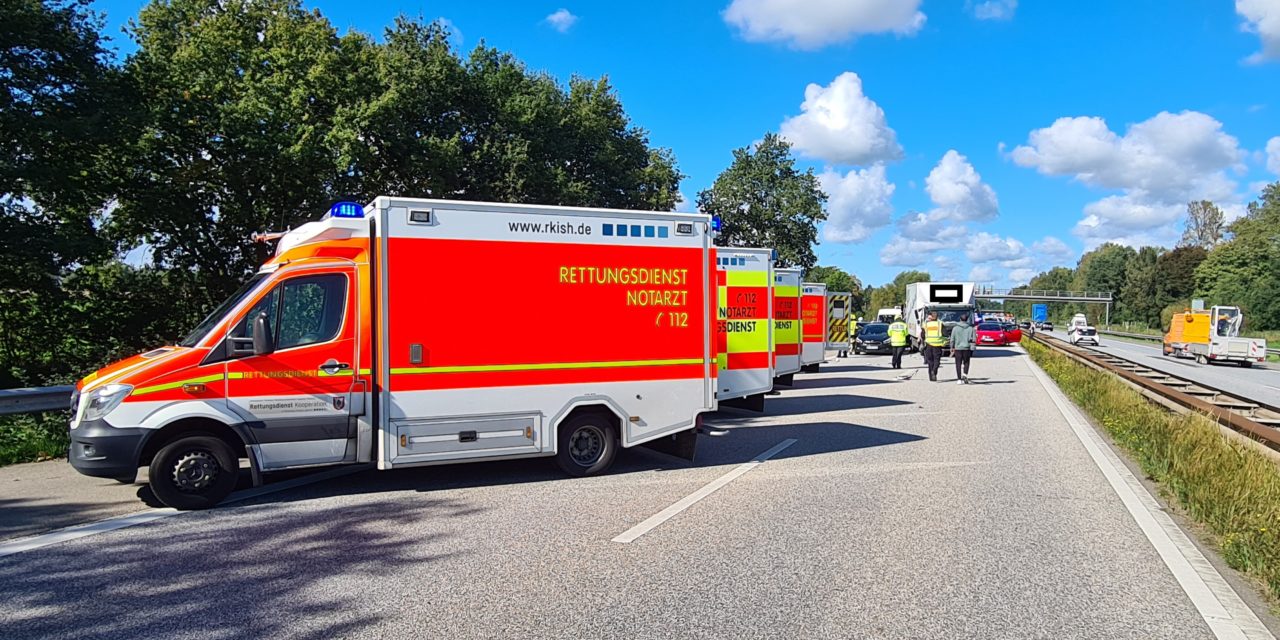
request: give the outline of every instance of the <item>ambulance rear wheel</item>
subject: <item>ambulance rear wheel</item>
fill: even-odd
[[[612,463],[619,447],[617,430],[612,417],[597,413],[580,414],[559,427],[556,463],[567,474],[577,477],[592,475],[604,472]]]
[[[213,507],[226,497],[236,486],[239,472],[237,456],[227,443],[216,437],[201,435],[193,435],[180,438],[164,446],[154,457],[149,468],[149,483],[154,494],[164,505],[181,510],[198,510]]]

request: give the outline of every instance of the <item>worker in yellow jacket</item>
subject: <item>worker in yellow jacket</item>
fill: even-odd
[[[928,369],[930,381],[936,382],[943,351],[947,343],[945,335],[943,322],[937,320],[937,312],[930,312],[922,326],[920,339],[923,345],[923,353]]]

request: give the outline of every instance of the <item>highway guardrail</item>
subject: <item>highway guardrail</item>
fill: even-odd
[[[68,410],[74,386],[60,386],[0,390],[0,415],[20,414],[62,410]]]

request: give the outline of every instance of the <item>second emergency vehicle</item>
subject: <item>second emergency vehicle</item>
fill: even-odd
[[[773,298],[775,352],[775,384],[791,386],[794,374],[801,371],[800,355],[802,341],[800,311],[802,270],[789,268],[776,268],[774,277]]]
[[[826,358],[827,338],[827,314],[826,285],[822,283],[803,283],[801,289],[801,320],[802,342],[800,361],[803,372],[816,373]]]
[[[717,252],[718,282],[717,360],[719,369],[716,390],[717,398],[722,404],[763,411],[765,394],[772,390],[775,373],[771,294],[774,277],[773,249],[719,248]]]
[[[236,486],[240,458],[248,457],[255,480],[264,472],[323,465],[373,463],[380,470],[455,462],[550,456],[571,476],[602,473],[622,448],[649,442],[691,457],[701,413],[715,409],[715,257],[710,220],[706,215],[500,204],[380,197],[368,206],[339,202],[322,218],[282,235],[273,258],[182,341],[107,366],[78,383],[70,432],[70,463],[83,474],[132,481],[139,466],[149,466],[149,483],[161,502],[183,510],[214,506]],[[516,317],[521,349],[496,348],[496,337],[509,335]],[[488,283],[500,283],[515,295],[497,298]]]

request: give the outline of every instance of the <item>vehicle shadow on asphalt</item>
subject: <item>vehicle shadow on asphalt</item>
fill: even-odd
[[[35,535],[50,530],[83,523],[111,516],[110,506],[91,502],[64,502],[54,503],[47,499],[0,498],[0,541]]]
[[[184,514],[184,525],[172,535],[118,535],[98,537],[88,548],[82,544],[63,544],[0,559],[0,600],[7,612],[2,636],[17,638],[88,637],[116,638],[197,636],[204,637],[339,637],[361,633],[387,616],[373,609],[352,607],[351,594],[331,586],[345,578],[348,584],[387,575],[390,570],[439,561],[457,553],[438,550],[454,537],[452,519],[480,511],[455,500],[418,498],[387,503],[345,504],[290,513],[285,525],[271,508]],[[233,526],[209,526],[209,519],[237,517]],[[420,524],[438,522],[424,535]]]
[[[820,378],[796,378],[791,389],[812,389],[838,387],[849,387],[876,384],[881,384],[891,382],[889,379],[867,378],[841,377],[836,378],[828,377]]]

